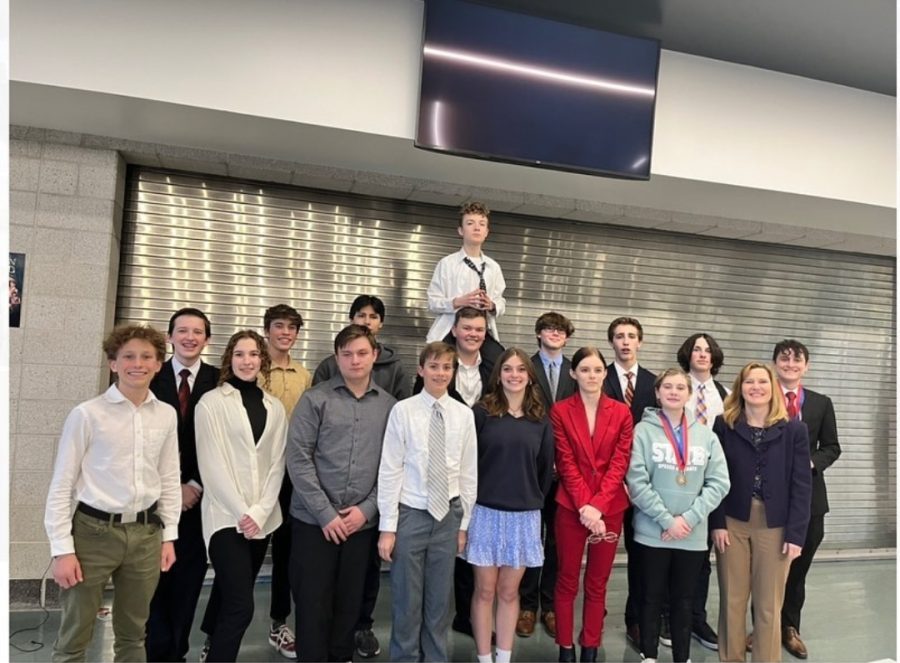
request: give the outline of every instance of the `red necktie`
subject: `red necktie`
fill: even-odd
[[[627,384],[625,395],[625,401],[628,406],[631,406],[634,396],[634,390],[633,381],[634,373],[630,371],[626,372]]]
[[[180,371],[181,381],[178,390],[179,408],[182,419],[187,417],[189,402],[191,393],[188,378],[190,375],[190,370],[185,368]]]
[[[795,420],[799,419],[800,412],[798,407],[797,398],[797,394],[791,391],[786,393],[787,402],[787,411],[790,419]]]

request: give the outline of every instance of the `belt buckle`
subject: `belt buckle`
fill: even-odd
[[[125,524],[136,522],[138,518],[139,512],[126,512],[121,514],[121,518],[120,523]]]

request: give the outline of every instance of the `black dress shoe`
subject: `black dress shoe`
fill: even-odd
[[[594,663],[597,661],[598,649],[597,647],[582,647],[581,650],[580,662],[585,663]]]
[[[558,659],[560,663],[575,663],[576,659],[575,647],[568,647],[559,646],[559,657]]]

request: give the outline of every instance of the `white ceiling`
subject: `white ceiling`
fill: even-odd
[[[894,0],[475,0],[481,3],[634,36],[650,37],[660,40],[662,48],[801,76],[894,96],[896,92],[896,5]]]

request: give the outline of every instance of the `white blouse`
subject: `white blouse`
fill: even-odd
[[[263,392],[263,402],[267,412],[266,424],[258,445],[254,440],[249,418],[243,405],[240,392],[227,382],[201,397],[195,411],[195,421],[198,464],[204,487],[201,509],[203,534],[207,549],[212,535],[221,529],[232,527],[239,531],[238,522],[244,514],[248,514],[261,529],[255,538],[261,539],[275,530],[282,522],[279,496],[285,471],[286,417],[283,405],[267,392]]]

